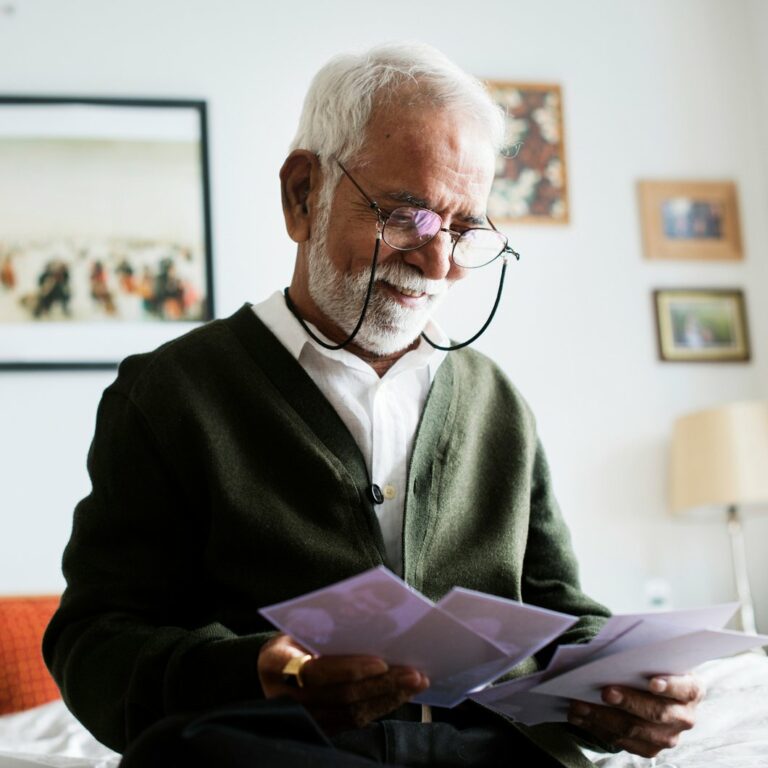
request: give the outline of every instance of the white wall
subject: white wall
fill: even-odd
[[[754,110],[757,116],[758,140],[757,153],[755,157],[756,164],[760,165],[764,172],[763,177],[768,187],[768,47],[765,42],[768,38],[768,3],[763,0],[748,0],[747,9],[747,19],[751,35],[749,50],[750,58],[750,68],[754,74],[753,81],[753,92]],[[768,358],[761,356],[758,367],[763,393],[768,392]],[[763,215],[763,231],[768,230],[768,219]],[[763,315],[764,322],[768,317],[768,307]],[[763,260],[768,263],[768,254]],[[767,284],[763,279],[763,285]]]
[[[118,0],[17,0],[17,14],[0,18],[0,93],[203,97],[210,101],[217,298],[218,315],[228,314],[246,300],[258,300],[289,280],[293,252],[280,224],[277,175],[311,75],[333,52],[406,36],[437,44],[470,72],[493,78],[559,82],[563,85],[572,218],[569,227],[521,226],[508,229],[513,243],[525,258],[512,266],[508,291],[497,321],[478,346],[496,358],[533,403],[550,456],[560,500],[573,531],[587,589],[617,610],[645,606],[644,583],[653,576],[669,580],[677,606],[704,604],[732,597],[724,526],[675,522],[665,515],[665,460],[670,423],[681,412],[733,399],[767,396],[768,262],[766,131],[768,66],[760,44],[768,35],[768,15],[760,2],[715,0],[619,2],[612,0],[474,1],[469,17],[464,2],[390,0],[385,6],[343,0],[322,4],[309,0],[269,5],[236,0]],[[99,393],[112,380],[109,373],[5,373],[0,374],[0,592],[61,589],[58,561],[70,527],[72,506],[89,489],[84,464]],[[740,264],[652,263],[643,260],[634,185],[638,178],[734,178],[739,185],[746,260]],[[732,286],[746,289],[755,359],[749,365],[678,365],[657,363],[650,292],[663,286]],[[749,520],[748,536],[759,622],[768,630],[768,518]],[[469,292],[474,309],[481,313],[482,287]],[[469,329],[456,324],[447,330],[459,335]]]

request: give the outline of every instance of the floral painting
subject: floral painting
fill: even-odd
[[[568,223],[569,218],[563,136],[562,99],[560,86],[552,84],[531,84],[491,81],[487,85],[493,98],[504,108],[507,117],[505,148],[497,159],[496,174],[491,193],[488,212],[494,222]]]

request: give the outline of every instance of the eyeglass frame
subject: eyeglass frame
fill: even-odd
[[[490,227],[472,227],[460,232],[441,226],[429,239],[424,242],[409,248],[404,248],[390,244],[384,237],[384,232],[387,222],[398,208],[414,208],[426,211],[436,216],[442,225],[444,222],[443,217],[432,209],[413,203],[400,206],[389,212],[381,208],[378,203],[368,195],[340,161],[334,157],[333,159],[341,170],[365,199],[378,218],[380,226],[379,235],[389,247],[402,252],[417,250],[429,244],[442,232],[449,234],[452,244],[449,260],[460,269],[477,269],[487,266],[503,256],[505,264],[509,255],[513,255],[516,260],[520,261],[520,254],[509,245],[508,237],[495,226],[490,218],[486,215]],[[488,261],[474,267],[461,265],[453,258],[456,246],[461,238],[468,232],[477,230],[496,232],[503,240],[503,245],[498,254]]]
[[[288,308],[308,335],[317,343],[329,350],[339,350],[351,343],[361,328],[368,308],[375,282],[379,250],[383,237],[383,232],[387,219],[393,214],[388,214],[381,209],[375,201],[371,199],[337,159],[333,158],[344,173],[361,193],[377,216],[377,230],[367,289],[360,316],[355,327],[346,339],[338,344],[329,344],[314,333],[303,318],[291,299],[288,287],[284,290],[285,300]],[[420,336],[432,347],[447,352],[461,349],[472,343],[484,333],[494,318],[502,296],[509,252],[519,261],[521,256],[509,246],[507,236],[498,231],[490,219],[486,216],[493,230],[503,237],[505,245],[496,257],[480,266],[486,266],[503,255],[502,264],[497,293],[491,312],[482,326],[472,337],[460,343],[448,345],[441,345],[432,341],[423,330]],[[396,246],[389,246],[396,250],[405,251],[415,250],[432,241],[441,230],[453,234],[459,234],[441,227],[428,241],[410,249],[403,249]],[[464,233],[460,233],[453,243],[450,258],[454,265],[453,254],[456,244]],[[442,216],[424,207],[414,205],[410,207],[425,209],[433,213],[443,222]],[[457,264],[462,269],[475,269],[480,267],[463,267]],[[486,228],[469,228],[473,229],[488,229]]]

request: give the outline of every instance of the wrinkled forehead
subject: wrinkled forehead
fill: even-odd
[[[468,110],[428,100],[416,100],[404,97],[377,102],[366,125],[362,149],[358,161],[363,164],[381,151],[382,147],[395,147],[400,151],[407,151],[416,156],[435,149],[440,149],[446,153],[456,151],[466,154],[471,148],[474,157],[480,165],[493,162],[496,152],[492,137],[486,125]]]
[[[389,202],[417,200],[417,205],[439,211],[458,210],[470,217],[483,217],[495,169],[495,150],[482,126],[473,118],[455,110],[436,107],[395,106],[391,109],[378,108],[369,124],[363,149],[355,168],[375,196],[389,196]]]

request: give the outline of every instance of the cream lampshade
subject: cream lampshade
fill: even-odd
[[[714,510],[727,513],[736,585],[741,607],[742,628],[746,631],[755,632],[754,613],[749,584],[739,508],[768,506],[768,402],[739,402],[679,417],[674,426],[670,462],[670,507],[673,514],[679,515]]]

